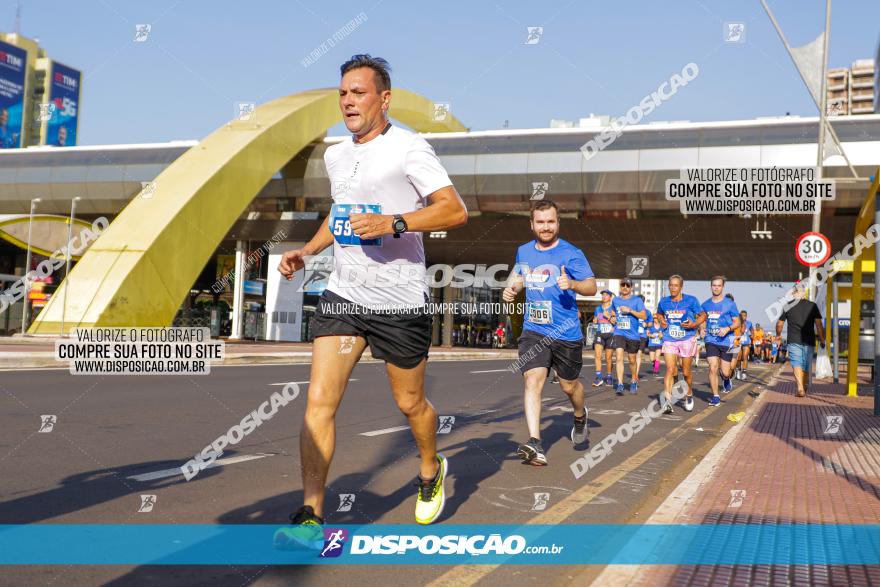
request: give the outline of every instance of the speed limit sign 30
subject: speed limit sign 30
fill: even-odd
[[[797,261],[806,266],[815,267],[823,264],[830,257],[831,251],[831,247],[829,239],[824,235],[818,232],[806,232],[797,239],[795,246],[795,250]]]

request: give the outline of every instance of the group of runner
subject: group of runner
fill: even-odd
[[[276,543],[281,549],[293,543],[312,547],[321,543],[326,482],[336,443],[335,417],[352,372],[368,345],[374,359],[384,360],[393,398],[408,422],[420,456],[416,481],[415,519],[419,524],[435,523],[444,509],[449,462],[436,448],[437,414],[424,393],[425,369],[431,338],[433,316],[427,313],[428,290],[422,232],[454,229],[468,222],[468,211],[431,146],[421,136],[390,124],[387,114],[391,98],[390,68],[384,59],[358,54],[342,65],[338,104],[352,139],[330,146],[323,155],[334,198],[328,219],[304,247],[284,253],[278,271],[290,281],[308,257],[333,246],[335,265],[310,327],[314,338],[309,386],[300,441],[304,504],[291,515],[291,525],[276,532]],[[532,465],[547,465],[540,434],[542,388],[552,369],[572,407],[570,440],[577,446],[588,438],[587,409],[580,377],[584,342],[576,295],[592,296],[598,291],[595,277],[584,252],[560,237],[560,216],[556,204],[547,199],[534,201],[529,220],[534,239],[520,246],[503,299],[511,303],[525,289],[524,327],[518,342],[518,366],[524,381],[524,411],[529,437],[515,453]],[[688,393],[682,404],[686,411],[694,410],[692,365],[698,329],[705,324],[713,406],[718,404],[718,376],[724,391],[729,391],[742,344],[752,336],[733,300],[723,296],[724,277],[712,278],[712,296],[701,305],[696,298],[683,292],[684,278],[674,274],[668,281],[669,293],[651,314],[629,279],[621,279],[618,295],[604,289],[595,317],[598,327],[595,386],[612,384],[611,359],[616,358],[616,394],[638,394],[641,353],[648,350],[654,375],[666,364],[662,405],[666,413],[673,412],[671,390],[679,370],[687,381]],[[390,269],[409,278],[391,288],[385,282],[365,286],[359,275]],[[629,361],[630,381],[625,385],[624,356]],[[359,267],[357,276],[341,268]]]
[[[611,373],[612,358],[616,352],[617,395],[623,395],[627,388],[631,394],[637,393],[641,359],[641,352],[648,354],[652,374],[658,376],[661,364],[667,364],[666,380],[677,375],[679,366],[689,386],[692,386],[692,367],[698,360],[702,341],[710,368],[710,381],[713,391],[712,405],[719,405],[718,377],[721,376],[724,392],[732,390],[731,379],[746,380],[750,345],[753,328],[745,310],[739,312],[732,296],[723,292],[726,279],[719,275],[711,279],[712,296],[701,304],[692,296],[681,293],[684,281],[680,275],[673,275],[669,281],[670,295],[660,301],[655,314],[644,307],[644,299],[641,295],[632,296],[632,281],[627,278],[620,280],[620,293],[617,297],[611,290],[602,290],[602,302],[595,308],[593,320],[598,329],[594,344],[596,373],[593,387],[610,386],[614,383]],[[633,303],[641,307],[637,334],[630,330],[627,316],[618,317],[619,308],[629,308]],[[631,368],[630,384],[626,385],[623,376],[623,354],[626,350]],[[693,408],[686,399],[684,407],[689,411]],[[675,356],[674,365],[667,355]],[[632,301],[634,297],[643,303]]]

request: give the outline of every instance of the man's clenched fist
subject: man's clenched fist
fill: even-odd
[[[289,251],[283,254],[281,261],[278,267],[278,271],[288,280],[292,279],[295,272],[304,267],[304,259],[305,253],[303,249]]]

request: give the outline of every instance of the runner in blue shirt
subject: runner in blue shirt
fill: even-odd
[[[648,337],[648,341],[649,357],[652,363],[652,375],[659,375],[660,362],[663,333],[655,316],[652,323],[646,330]]]
[[[659,324],[664,330],[662,350],[666,365],[666,371],[664,381],[665,413],[672,414],[672,387],[678,372],[677,358],[681,357],[682,369],[688,388],[686,397],[683,399],[684,409],[689,412],[693,410],[693,397],[692,364],[697,342],[696,335],[700,326],[707,319],[696,297],[682,293],[683,279],[680,275],[673,275],[669,278],[668,285],[670,295],[661,299],[658,305],[656,314]]]
[[[719,387],[718,383],[719,371],[723,384],[723,389],[726,394],[733,390],[731,379],[733,374],[731,364],[733,357],[731,351],[734,341],[734,330],[739,326],[740,320],[739,310],[732,299],[724,295],[725,277],[718,275],[711,278],[710,285],[712,296],[702,303],[702,309],[706,314],[707,318],[706,345],[706,355],[709,366],[709,381],[713,396],[709,404],[715,406],[720,405]]]
[[[523,330],[518,342],[519,350],[518,364],[525,381],[524,408],[530,439],[518,448],[517,453],[525,462],[535,465],[547,465],[547,459],[540,439],[541,395],[549,370],[553,368],[558,376],[560,385],[571,401],[574,420],[570,436],[574,445],[582,443],[587,439],[587,416],[582,385],[579,380],[582,363],[583,340],[575,294],[594,295],[597,289],[593,272],[583,252],[568,242],[559,238],[559,216],[556,204],[547,199],[535,201],[532,207],[530,223],[535,239],[519,247],[510,282],[502,295],[504,302],[512,302],[522,287],[526,288],[526,307]]]
[[[597,387],[603,384],[602,358],[604,353],[607,370],[605,373],[604,384],[610,386],[612,382],[611,370],[612,360],[612,340],[614,328],[611,319],[614,315],[614,310],[612,306],[612,299],[615,295],[608,289],[601,291],[602,303],[594,310],[594,321],[597,326],[597,332],[594,344],[594,348],[596,375],[592,386]]]
[[[620,280],[620,291],[618,296],[614,298],[612,304],[615,310],[615,316],[612,320],[615,326],[613,340],[616,356],[616,363],[617,381],[616,394],[619,396],[624,394],[624,368],[623,363],[624,351],[626,351],[630,367],[631,379],[629,390],[630,394],[636,394],[638,387],[638,372],[637,357],[640,347],[639,320],[646,318],[646,311],[643,300],[639,297],[632,294],[633,283],[629,277]]]
[[[647,352],[648,347],[647,328],[649,325],[653,323],[653,315],[651,311],[645,308],[646,315],[645,319],[640,319],[638,331],[640,338],[640,351],[637,355],[637,373],[640,373],[642,358],[642,354]],[[640,294],[637,294],[644,304],[646,298]]]
[[[753,323],[748,320],[748,312],[743,309],[740,313],[741,322],[743,326],[743,333],[740,340],[741,346],[740,355],[736,375],[739,380],[747,380],[747,371],[751,348],[751,335],[753,328]]]

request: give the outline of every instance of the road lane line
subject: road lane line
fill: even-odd
[[[472,374],[491,373],[503,372],[510,371],[509,369],[495,369],[493,370],[478,370],[469,372]]]
[[[287,385],[292,383],[299,385],[306,385],[311,382],[307,380],[305,381],[280,382],[276,383],[270,383],[267,385],[274,386],[282,386]],[[350,382],[354,381],[358,381],[360,379],[353,379],[355,378],[347,380]]]
[[[181,467],[176,467],[157,471],[130,476],[126,478],[138,481],[149,481],[178,475],[182,475]],[[259,459],[275,455],[269,453],[260,453],[253,455],[244,455],[218,459],[206,468],[211,468]]]
[[[707,405],[703,410],[632,456],[598,477],[593,481],[581,487],[549,509],[527,521],[522,525],[559,525],[627,475],[641,466],[676,440],[692,430],[693,426],[707,417],[718,412],[718,409]],[[433,581],[428,583],[428,587],[459,587],[475,585],[502,565],[461,565],[454,567]],[[735,397],[754,385],[755,381],[751,380],[745,384],[736,386],[735,390],[725,397],[729,398]]]
[[[360,435],[369,437],[381,435],[400,431],[404,430],[408,430],[410,428],[407,424],[406,426],[400,426],[378,430],[368,432],[360,433]]]

